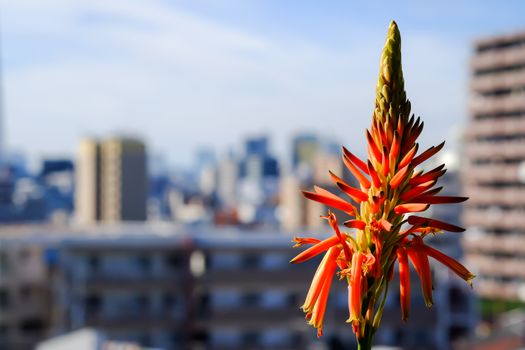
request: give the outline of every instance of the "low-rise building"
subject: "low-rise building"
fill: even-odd
[[[314,329],[306,325],[300,306],[305,298],[319,259],[293,266],[288,261],[298,252],[291,248],[291,235],[275,232],[254,232],[235,229],[195,228],[168,225],[156,226],[136,224],[72,229],[60,232],[46,227],[34,227],[18,234],[1,235],[0,257],[9,255],[9,264],[2,263],[0,288],[17,284],[18,288],[10,288],[8,297],[0,295],[0,306],[8,307],[12,313],[0,313],[0,341],[6,348],[29,349],[40,340],[87,327],[96,329],[115,341],[136,343],[146,347],[170,349],[310,349],[316,344],[331,348],[352,346],[355,342],[348,325],[347,290],[345,282],[334,279],[326,313],[323,339],[317,340]],[[417,277],[413,278],[412,321],[405,325],[401,323],[396,279],[392,283],[392,294],[386,306],[383,324],[377,338],[378,344],[401,345],[407,349],[447,349],[455,335],[457,324],[471,325],[471,309],[462,282],[443,268],[434,272],[436,308],[428,312],[423,304]],[[22,276],[28,276],[35,290],[42,291],[42,295],[34,294],[34,303],[20,299],[24,294]],[[14,254],[18,260],[29,247],[37,247],[36,265],[11,261]]]

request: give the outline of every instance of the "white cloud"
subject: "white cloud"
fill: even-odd
[[[294,41],[277,37],[256,35],[211,19],[186,12],[160,1],[61,1],[13,0],[4,8],[4,34],[21,39],[20,46],[31,46],[44,39],[45,55],[34,57],[24,64],[16,65],[6,72],[6,86],[8,141],[11,146],[29,150],[34,155],[67,151],[74,153],[78,138],[86,133],[104,134],[122,130],[142,134],[153,148],[169,154],[171,160],[187,162],[194,148],[201,144],[223,147],[237,144],[244,133],[265,130],[275,135],[278,148],[282,149],[288,135],[295,130],[318,129],[339,138],[352,148],[363,149],[362,132],[368,124],[372,109],[377,61],[383,38],[373,38],[374,45],[367,44],[369,37],[354,41],[353,47],[332,51],[315,42],[299,38]],[[405,57],[420,59],[442,71],[428,74],[428,67],[410,63],[409,73],[418,112],[424,110],[431,114],[452,111],[456,118],[463,100],[446,98],[444,102],[428,98],[423,86],[429,91],[442,89],[448,83],[439,78],[440,74],[450,72],[439,62],[444,58],[425,55],[433,41],[425,38],[426,42],[409,43]],[[9,59],[19,59],[19,44],[11,44],[5,52]],[[453,65],[455,55],[446,55],[446,64]],[[422,75],[427,75],[435,86],[427,86]]]

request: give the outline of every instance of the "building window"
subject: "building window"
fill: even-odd
[[[7,271],[8,265],[8,258],[6,253],[4,252],[0,252],[0,273],[3,273]]]
[[[20,330],[23,332],[31,333],[40,332],[42,331],[44,327],[44,323],[41,319],[31,318],[32,319],[27,319],[21,322],[19,326]]]
[[[6,290],[0,289],[0,310],[4,310],[7,309],[9,302],[9,298],[8,293]]]
[[[20,250],[19,254],[19,258],[22,262],[28,260],[30,258],[31,254],[30,250],[28,248],[24,248]]]
[[[249,255],[244,255],[242,258],[242,266],[245,268],[255,268],[259,267],[260,263],[260,256],[251,254],[247,254]]]
[[[0,348],[5,349],[7,348],[6,341],[7,343],[7,337],[8,329],[6,325],[0,324]]]
[[[148,295],[141,294],[136,297],[135,302],[138,310],[141,311],[146,311],[148,308],[149,304],[149,300],[147,296]]]
[[[247,293],[243,295],[242,299],[242,303],[247,306],[256,306],[259,304],[261,297],[261,295],[257,293],[252,293]]]
[[[298,293],[289,293],[287,297],[287,301],[288,305],[294,307],[300,305],[300,297]]]
[[[175,252],[168,254],[166,257],[166,262],[168,266],[172,269],[177,270],[183,267],[184,263],[184,257],[183,257],[181,252]]]
[[[169,309],[173,308],[176,304],[177,299],[175,295],[171,293],[167,293],[163,295],[162,303],[164,308]]]
[[[242,341],[245,345],[249,346],[253,346],[258,344],[260,341],[260,335],[256,332],[245,332],[242,337]]]
[[[101,305],[101,300],[100,296],[96,295],[89,295],[86,299],[86,308],[88,313],[97,313],[100,311]]]
[[[150,270],[151,264],[151,259],[146,255],[142,255],[137,258],[137,264],[140,268],[142,271],[146,272]]]
[[[31,286],[29,286],[25,285],[25,286],[20,287],[20,292],[19,290],[20,295],[23,300],[27,300],[30,299],[33,293]]]
[[[90,272],[94,273],[98,272],[98,271],[100,267],[100,260],[98,256],[96,256],[92,255],[94,256],[89,256],[87,260],[88,266]]]

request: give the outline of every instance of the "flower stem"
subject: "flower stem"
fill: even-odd
[[[358,350],[371,350],[372,346],[372,342],[374,333],[372,325],[368,323],[366,323],[363,335],[359,340],[358,338]]]

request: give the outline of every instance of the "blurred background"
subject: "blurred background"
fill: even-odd
[[[428,311],[423,303],[418,279],[413,277],[411,321],[400,322],[399,293],[394,280],[381,329],[376,337],[377,349],[521,349],[525,347],[525,8],[524,2],[445,1],[426,3],[414,1],[361,3],[342,1],[263,1],[3,0],[0,4],[0,349],[353,349],[356,344],[347,320],[345,284],[334,280],[322,339],[317,339],[299,309],[305,297],[318,260],[290,267],[292,237],[297,234],[322,237],[330,231],[318,217],[326,213],[326,207],[303,199],[299,191],[317,184],[329,187],[327,169],[348,176],[341,163],[340,148],[343,144],[361,157],[365,155],[364,130],[371,121],[379,57],[389,22],[395,18],[402,33],[406,89],[414,111],[426,124],[420,141],[423,149],[447,139],[445,149],[428,169],[444,162],[449,170],[441,181],[449,194],[465,194],[471,198],[466,204],[432,209],[434,217],[467,227],[465,234],[443,234],[431,244],[462,261],[477,274],[473,289],[441,267],[433,268],[435,307]]]

